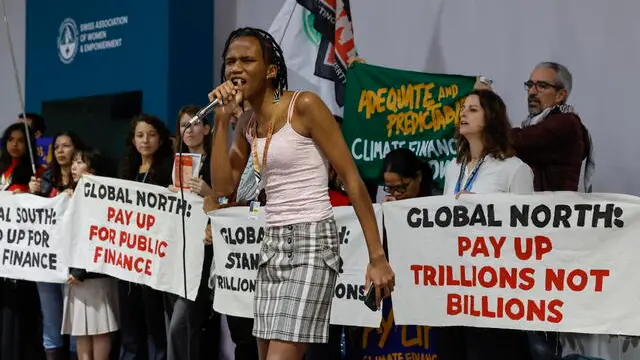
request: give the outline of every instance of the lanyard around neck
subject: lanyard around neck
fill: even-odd
[[[273,120],[269,122],[267,130],[267,134],[263,151],[262,158],[262,163],[259,162],[257,141],[258,137],[257,132],[258,123],[255,117],[255,112],[253,118],[255,124],[254,129],[252,143],[252,150],[253,164],[254,176],[259,184],[261,180],[261,172],[265,169],[266,165],[268,151],[270,143],[272,139],[274,127],[274,122]]]
[[[465,183],[463,190],[467,192],[471,191],[471,189],[478,176],[479,170],[485,160],[485,156],[478,161],[470,175]],[[462,183],[468,162],[469,161],[465,160],[462,165],[460,171],[457,181],[455,189],[455,194],[460,193]]]
[[[147,183],[146,182],[150,169],[145,172],[141,182],[143,183]]]

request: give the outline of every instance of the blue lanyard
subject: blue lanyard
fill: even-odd
[[[477,178],[479,170],[485,159],[485,157],[479,160],[466,182],[464,187],[464,191],[469,192]],[[467,161],[465,160],[462,165],[460,171],[457,181],[455,189],[455,194],[458,194],[461,190],[461,185],[462,181],[467,165]]]

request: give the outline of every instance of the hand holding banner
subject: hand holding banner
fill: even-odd
[[[462,101],[473,89],[476,77],[453,75],[424,73],[394,69],[354,62],[347,73],[346,97],[342,130],[345,139],[362,177],[366,179],[378,179],[384,157],[392,150],[399,148],[409,148],[432,167],[435,181],[443,188],[445,166],[456,154],[454,135]]]
[[[202,210],[202,198],[185,192],[183,202],[179,195],[161,187],[121,180],[92,176],[83,176],[73,196],[70,214],[72,220],[71,238],[74,242],[72,260],[72,265],[90,271],[110,275],[126,281],[147,285],[155,289],[185,296],[184,272],[186,271],[186,297],[193,301],[197,294],[201,276],[204,253],[202,240],[207,222],[206,216]],[[186,225],[183,229],[181,215],[184,211]],[[183,244],[183,230],[187,238]],[[183,245],[185,246],[185,257],[183,260]]]

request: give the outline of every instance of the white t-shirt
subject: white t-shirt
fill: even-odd
[[[481,194],[501,193],[505,192],[525,194],[534,192],[533,177],[533,172],[529,166],[515,156],[504,160],[499,160],[489,155],[480,167],[475,180],[472,185],[470,192]],[[454,194],[462,163],[458,163],[454,158],[446,167],[445,172],[445,177],[444,194]],[[467,169],[464,175],[460,186],[462,191],[473,169]]]

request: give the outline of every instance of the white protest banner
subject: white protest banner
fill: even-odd
[[[147,285],[155,289],[175,294],[194,300],[197,294],[201,276],[204,253],[203,241],[207,218],[202,209],[203,199],[185,191],[183,201],[180,194],[158,186],[95,176],[83,176],[75,191],[69,211],[73,218],[66,225],[72,227],[68,231],[73,242],[72,265],[93,272],[101,273],[135,283]],[[182,217],[183,210],[185,216],[183,228]]]
[[[390,261],[397,278],[393,301],[397,324],[440,326],[455,325],[580,333],[640,335],[640,314],[637,310],[640,288],[633,282],[639,272],[640,199],[632,196],[559,192],[530,195],[499,194],[485,195],[463,195],[457,200],[452,196],[440,196],[387,203],[383,205],[388,241]]]
[[[263,211],[258,212],[256,220],[248,218],[249,211],[248,207],[231,207],[210,212],[209,217],[211,221],[212,238],[214,257],[214,279],[215,293],[213,307],[219,313],[240,317],[253,318],[253,301],[256,285],[256,274],[260,258],[259,254],[264,236],[264,218]]]
[[[382,318],[382,311],[374,312],[367,308],[363,301],[365,297],[365,282],[366,269],[369,262],[368,250],[362,229],[353,207],[349,206],[333,207],[340,243],[340,252],[343,262],[342,271],[338,277],[332,305],[331,318],[331,324],[338,325],[378,328]],[[380,237],[382,240],[382,209],[381,205],[373,204],[377,224],[380,231]]]
[[[215,285],[214,310],[224,314],[249,318],[253,318],[253,303],[260,249],[265,236],[264,223],[264,210],[259,212],[255,220],[248,217],[249,211],[248,207],[233,207],[215,211],[210,214],[213,237],[215,271]],[[343,260],[343,266],[337,280],[331,314],[331,324],[365,327],[379,327],[381,319],[381,311],[373,312],[364,305],[364,283],[366,267],[368,263],[368,253],[362,230],[352,207],[334,207],[334,213],[340,240],[340,254]],[[376,204],[374,208],[380,229],[382,224],[382,208]]]
[[[16,194],[6,191],[0,191],[0,277],[25,280],[58,283],[65,282],[68,274],[68,268],[65,256],[66,239],[54,235],[67,207],[69,200],[68,196],[62,195],[52,198],[46,198],[29,194]]]

